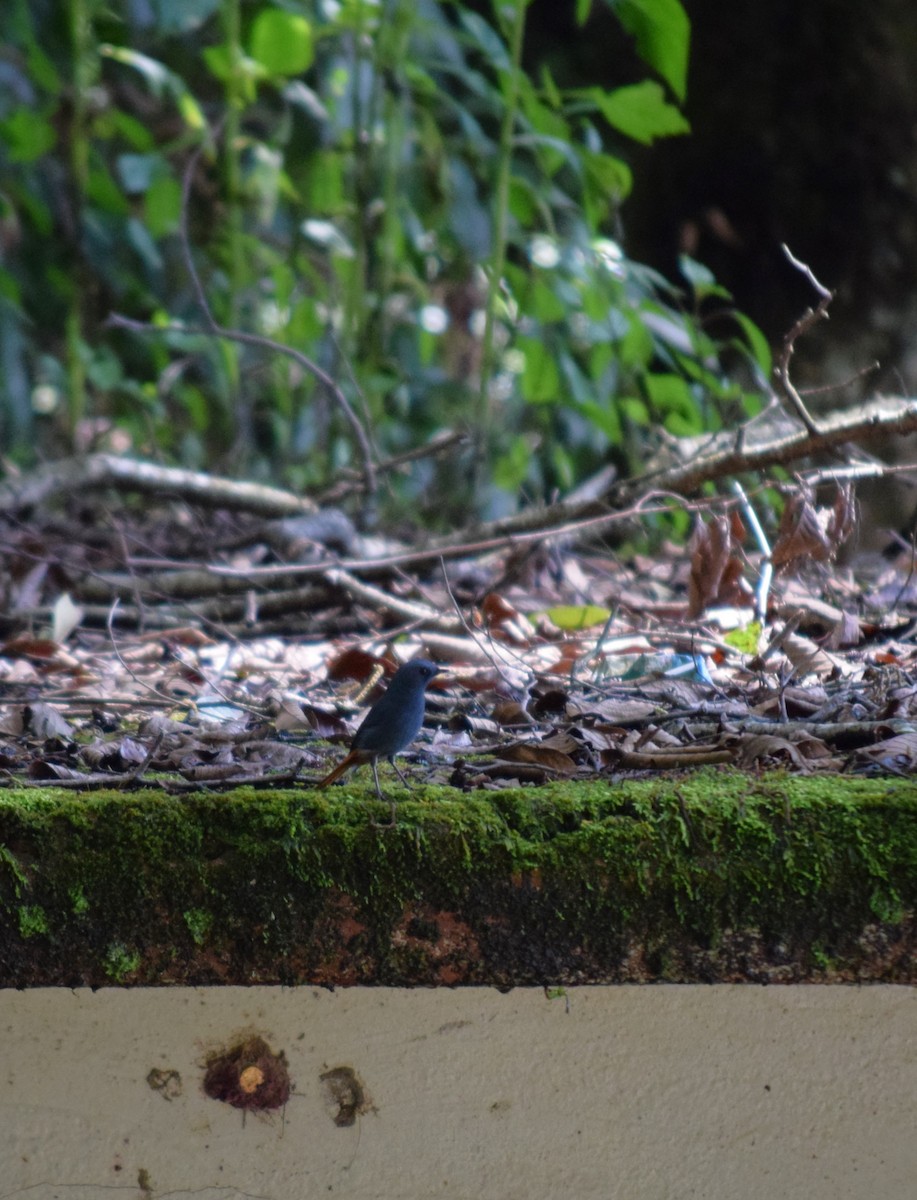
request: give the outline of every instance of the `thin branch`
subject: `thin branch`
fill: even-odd
[[[508,646],[504,645],[499,648],[503,651],[503,658],[498,653],[492,634],[483,635],[471,627],[463,613],[449,581],[445,560],[441,555],[440,564],[444,583],[451,602],[460,623],[470,641],[477,647],[494,668],[499,676],[512,691],[519,690],[516,684],[506,676],[507,657],[515,659],[513,665],[518,671],[520,668],[529,681],[529,687],[534,677],[534,673],[529,665],[524,662],[521,655],[513,653]]]
[[[107,626],[109,639],[114,653],[120,665],[132,680],[139,686],[145,689],[155,697],[170,704],[175,704],[175,698],[168,696],[138,676],[128,664],[121,653],[114,635],[113,626],[115,614],[120,602],[116,597],[110,608]]]
[[[781,248],[790,263],[804,274],[821,299],[816,309],[808,309],[797,321],[784,337],[781,353],[777,362],[775,371],[787,398],[810,435],[819,436],[820,430],[809,413],[799,393],[790,379],[789,368],[796,341],[821,319],[827,319],[827,311],[834,294],[819,282],[809,266],[796,259],[784,243]]]

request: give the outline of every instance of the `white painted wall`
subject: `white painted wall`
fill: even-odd
[[[370,1200],[746,1200],[910,1200],[917,1195],[917,989],[890,987],[724,986],[580,987],[552,1000],[541,991],[355,989],[345,990],[254,988],[0,991],[0,1200],[103,1200],[151,1196],[172,1200],[289,1200],[336,1196]],[[247,1116],[202,1094],[202,1064],[209,1050],[253,1030],[286,1055],[296,1090],[285,1110],[272,1116]],[[375,1105],[350,1128],[337,1127],[319,1075],[338,1065],[354,1069]],[[181,1093],[169,1100],[146,1081],[152,1067],[181,1074]]]

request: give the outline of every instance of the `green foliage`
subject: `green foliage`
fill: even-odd
[[[564,90],[546,69],[529,73],[523,59],[528,0],[495,4],[489,18],[459,2],[363,0],[294,5],[253,0],[161,0],[151,8],[62,0],[70,18],[63,32],[53,0],[16,1],[6,22],[8,83],[0,95],[0,234],[8,251],[0,268],[0,338],[6,369],[0,384],[0,434],[24,458],[37,441],[69,445],[109,422],[128,434],[136,451],[318,487],[355,455],[351,429],[325,390],[286,358],[191,332],[203,319],[181,245],[182,181],[192,150],[203,149],[190,176],[187,221],[195,265],[216,321],[297,347],[333,376],[368,428],[381,458],[413,447],[445,428],[473,429],[475,463],[421,464],[392,482],[388,503],[434,522],[464,518],[470,504],[490,514],[573,483],[615,455],[626,470],[637,467],[660,426],[677,435],[718,428],[755,408],[754,382],[769,371],[768,348],[758,330],[740,313],[707,331],[705,306],[729,300],[702,265],[684,262],[685,293],[628,258],[621,242],[622,208],[632,185],[626,146],[688,132],[682,113],[690,31],[680,0],[607,0],[654,78],[616,88],[592,82]],[[190,332],[128,334],[104,326],[112,310],[164,326],[184,323]],[[578,0],[575,15],[585,23],[593,5]],[[724,367],[739,352],[744,372]]]

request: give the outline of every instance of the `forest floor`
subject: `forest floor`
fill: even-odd
[[[110,488],[75,491],[65,505],[49,500],[3,514],[0,569],[5,615],[0,626],[0,781],[9,786],[188,790],[314,784],[343,752],[362,714],[400,662],[419,653],[445,668],[429,689],[426,727],[407,756],[415,777],[469,791],[573,780],[632,778],[720,763],[755,771],[777,766],[799,774],[910,775],[917,765],[917,580],[913,548],[832,562],[845,539],[856,537],[851,492],[840,487],[824,508],[804,486],[792,492],[772,545],[754,549],[755,496],[722,507],[696,505],[694,532],[681,543],[663,541],[652,555],[632,550],[646,508],[612,529],[561,525],[495,537],[452,539],[447,551],[417,534],[402,540],[365,537],[336,507],[271,517],[251,496],[158,499],[141,505]]]

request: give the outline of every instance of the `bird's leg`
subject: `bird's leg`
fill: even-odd
[[[400,770],[394,759],[393,755],[388,760],[405,787],[409,790],[411,790],[411,786],[408,780]]]
[[[371,765],[377,797],[384,801],[386,798],[383,793],[380,785],[377,770],[377,761],[375,757],[371,759]]]
[[[389,798],[391,810],[391,815],[390,822],[386,824],[373,821],[372,826],[379,828],[393,828],[396,823],[396,811],[395,802]],[[371,762],[377,797],[384,802],[386,798],[381,789],[379,782],[377,771],[377,761],[374,757]]]

